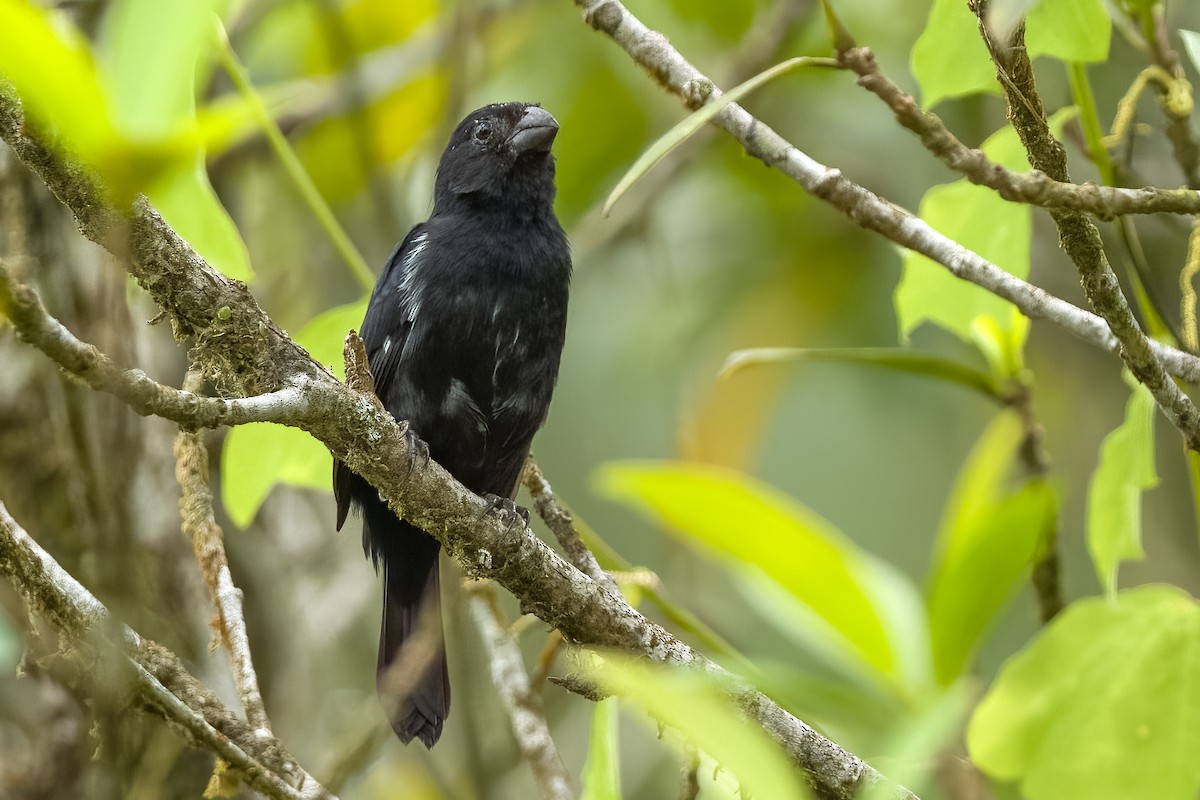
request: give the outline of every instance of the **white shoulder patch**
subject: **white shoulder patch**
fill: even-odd
[[[420,285],[416,278],[419,267],[419,258],[428,245],[428,232],[422,231],[412,240],[410,249],[404,255],[400,266],[401,270],[401,276],[396,288],[401,297],[401,303],[409,308],[407,316],[409,322],[415,320],[420,307]]]

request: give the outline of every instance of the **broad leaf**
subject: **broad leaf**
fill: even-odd
[[[1025,577],[1043,541],[1056,524],[1057,498],[1055,491],[1042,481],[1032,481],[1011,492],[1007,487],[1022,434],[1021,423],[1014,413],[1006,411],[996,418],[977,443],[963,467],[950,498],[938,536],[928,593],[929,624],[935,670],[939,683],[950,685],[967,669],[972,654],[995,617]]]
[[[590,677],[608,691],[641,707],[655,720],[674,729],[736,777],[744,796],[787,799],[809,797],[806,788],[784,751],[759,727],[748,721],[742,711],[712,678],[698,671],[686,671],[638,661],[618,654],[605,654],[602,663],[594,664]]]
[[[204,259],[229,277],[248,281],[252,276],[248,253],[239,233],[208,180],[203,145],[196,127],[195,95],[197,83],[206,83],[214,37],[213,18],[228,4],[223,0],[175,0],[167,4],[152,0],[119,0],[109,10],[100,49],[113,87],[113,110],[121,129],[139,140],[178,139],[181,150],[179,159],[141,189],[167,221]]]
[[[231,519],[240,527],[249,526],[274,484],[280,483],[327,491],[331,486],[332,459],[325,446],[302,430],[272,424],[260,423],[237,426],[230,431],[225,441],[221,459],[222,481],[222,500]],[[348,329],[359,327],[365,313],[366,298],[358,302],[333,308],[314,318],[296,337],[297,343],[306,348],[315,360],[330,368],[340,377],[345,373],[340,349]]]
[[[1067,62],[1102,62],[1107,60],[1111,37],[1112,23],[1103,0],[1039,0],[1029,12],[1026,21],[1026,46],[1031,57],[1046,55]]]
[[[984,92],[995,93],[999,91],[995,70],[978,30],[978,21],[963,0],[934,0],[926,26],[914,45],[911,60],[912,72],[920,87],[923,108],[930,109],[943,99]]]
[[[723,560],[760,569],[808,607],[834,632],[840,645],[855,654],[865,664],[886,675],[895,676],[899,665],[870,585],[870,558],[832,525],[787,496],[740,473],[712,466],[669,462],[620,462],[604,465],[597,474],[597,485],[604,494],[640,509],[667,526],[667,530],[684,541],[700,545]]]
[[[993,331],[998,338],[994,345],[1002,361],[1018,363],[1027,327],[1017,322],[1018,313],[1009,303],[979,287],[953,276],[947,269],[912,251],[906,251],[902,259],[903,275],[893,297],[902,338],[928,320],[973,343],[982,332]],[[1021,279],[1029,273],[1032,220],[1029,207],[1003,200],[996,192],[963,179],[928,190],[920,206],[920,217],[938,231]],[[992,160],[1012,170],[1029,169],[1019,138],[1011,127],[1005,127],[985,141],[981,148]],[[1057,135],[1075,111],[1067,108],[1050,119],[1051,128]],[[980,326],[979,318],[990,318],[991,324]]]
[[[1149,586],[1120,593],[1111,599],[1088,599],[1071,604],[1022,652],[1006,663],[973,717],[966,738],[972,761],[997,781],[1018,782],[1026,800],[1058,800],[1083,796],[1092,800],[1126,800],[1134,797],[1161,800],[1195,800],[1200,782],[1200,680],[1200,609],[1191,597],[1173,586]]]
[[[1089,485],[1087,526],[1089,550],[1101,584],[1108,593],[1115,593],[1117,586],[1117,573],[1121,561],[1143,559],[1144,553],[1141,542],[1141,494],[1158,483],[1154,461],[1153,427],[1155,404],[1150,391],[1126,373],[1125,377],[1132,390],[1123,423],[1106,437],[1101,447],[1100,460]]]
[[[617,700],[611,697],[594,704],[593,718],[587,759],[581,776],[582,788],[581,800],[621,800],[619,762]]]

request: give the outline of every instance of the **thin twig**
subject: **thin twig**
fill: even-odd
[[[533,498],[535,510],[555,536],[570,562],[577,568],[610,591],[619,594],[619,589],[612,576],[600,567],[594,555],[581,540],[575,527],[572,515],[558,504],[552,488],[531,454],[526,463],[523,478],[524,485]]]
[[[841,61],[859,76],[858,83],[886,103],[902,126],[917,134],[926,148],[952,169],[964,175],[973,183],[993,189],[1004,199],[1058,210],[1070,210],[1093,214],[1106,219],[1121,215],[1162,213],[1193,214],[1200,212],[1200,193],[1190,189],[1167,190],[1154,187],[1130,189],[1090,184],[1079,185],[1056,179],[1039,170],[1024,173],[1012,171],[991,160],[980,150],[968,147],[958,140],[937,115],[922,110],[912,96],[906,93],[880,70],[872,52],[867,48],[855,48],[841,54]]]
[[[208,452],[199,433],[180,430],[175,442],[176,477],[181,489],[180,507],[183,530],[190,540],[205,583],[216,611],[217,627],[231,661],[234,679],[247,720],[257,735],[270,736],[271,729],[252,660],[242,603],[242,592],[234,585],[224,547],[222,530],[216,522],[210,485]],[[189,371],[184,383],[185,389],[199,394],[202,382],[194,371]]]
[[[93,388],[116,396],[142,416],[158,416],[191,428],[210,428],[262,421],[284,422],[304,416],[308,406],[301,383],[254,397],[228,399],[203,397],[195,393],[172,388],[156,382],[139,369],[122,369],[97,348],[78,339],[47,312],[33,288],[17,280],[13,270],[0,258],[0,313],[10,319],[22,339],[41,350],[65,370],[81,379]]]
[[[541,707],[539,695],[532,690],[519,647],[506,628],[497,605],[494,591],[490,584],[480,582],[473,585],[468,600],[471,615],[485,644],[493,682],[507,713],[517,745],[532,771],[542,797],[548,800],[570,800],[573,795],[569,776],[559,756]]]

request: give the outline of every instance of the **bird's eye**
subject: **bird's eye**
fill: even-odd
[[[475,128],[474,137],[477,142],[485,143],[490,139],[492,132],[492,128],[490,124],[486,123],[481,123]]]

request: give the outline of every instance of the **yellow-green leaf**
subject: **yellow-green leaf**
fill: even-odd
[[[777,743],[760,728],[750,722],[727,694],[709,677],[702,673],[638,661],[616,653],[604,655],[601,662],[593,664],[590,677],[606,690],[641,707],[654,719],[682,733],[688,740],[736,777],[744,796],[784,800],[809,797],[797,770]]]
[[[833,526],[791,498],[743,474],[714,466],[672,462],[620,462],[604,465],[597,474],[597,485],[604,494],[638,508],[664,524],[669,532],[687,542],[703,546],[709,552],[734,565],[757,567],[812,610],[830,629],[840,645],[876,671],[895,678],[898,662],[868,581],[872,573],[869,557]]]
[[[911,70],[921,89],[922,105],[928,110],[944,99],[983,92],[995,93],[999,91],[995,70],[978,30],[977,19],[962,0],[934,0],[926,26],[914,45],[911,60]]]
[[[1087,525],[1089,549],[1102,586],[1110,595],[1116,591],[1118,567],[1123,560],[1141,560],[1145,556],[1141,543],[1141,494],[1157,484],[1154,456],[1153,424],[1155,404],[1150,391],[1126,373],[1125,378],[1133,390],[1127,405],[1123,423],[1106,437],[1101,447],[1100,460],[1089,485]]]
[[[581,800],[621,800],[619,766],[617,698],[610,697],[594,704],[592,727],[587,759],[581,776],[582,788]]]
[[[1085,599],[1071,605],[1042,631],[1030,646],[1006,663],[970,723],[966,740],[972,761],[995,780],[1019,783],[1022,796],[1030,800],[1153,798],[1157,800],[1194,800],[1200,790],[1200,700],[1200,610],[1192,597],[1172,586],[1147,586],[1108,598]]]
[[[1025,577],[1045,537],[1053,531],[1057,515],[1057,493],[1043,481],[1030,481],[1014,491],[1006,489],[1023,428],[1016,414],[1006,410],[992,422],[972,451],[962,469],[946,508],[935,549],[935,560],[931,570],[927,602],[935,673],[941,685],[950,685],[968,668],[970,658],[992,621]]]

